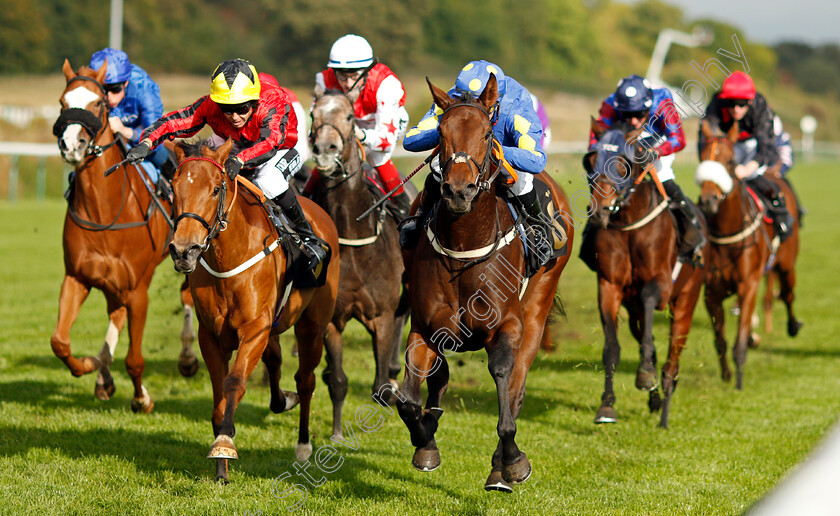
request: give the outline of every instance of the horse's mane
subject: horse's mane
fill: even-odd
[[[210,140],[206,139],[196,140],[198,141],[181,140],[176,144],[185,152],[185,156],[189,157],[200,156],[202,155],[202,149],[207,148],[214,149],[210,144]]]

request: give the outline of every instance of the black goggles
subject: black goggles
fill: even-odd
[[[623,119],[628,120],[635,118],[641,120],[646,119],[650,111],[646,110],[641,110],[637,111],[624,111],[620,112]]]
[[[253,107],[253,101],[243,103],[239,104],[218,104],[220,109],[224,115],[228,115],[237,114],[241,116],[246,116]]]
[[[104,91],[108,93],[118,94],[118,93],[122,92],[125,87],[126,82],[120,82],[118,83],[108,84],[104,84],[103,87]]]
[[[724,99],[723,103],[725,107],[743,107],[749,105],[750,101],[749,99]]]

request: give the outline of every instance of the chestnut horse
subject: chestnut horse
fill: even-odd
[[[166,256],[166,241],[171,229],[168,217],[171,208],[168,200],[154,196],[153,188],[139,167],[124,165],[106,178],[106,170],[124,160],[123,152],[108,124],[108,105],[102,85],[107,62],[96,71],[84,66],[75,73],[66,59],[62,70],[68,82],[60,99],[61,114],[53,129],[64,161],[75,167],[73,195],[70,199],[64,223],[63,240],[65,275],[61,289],[58,320],[51,342],[53,351],[68,367],[76,377],[98,370],[95,393],[99,399],[108,400],[115,390],[110,368],[119,333],[128,320],[129,346],[125,364],[134,385],[132,410],[147,413],[153,409],[153,402],[142,382],[144,363],[141,345],[148,306],[148,288],[156,267]],[[74,357],[71,352],[70,330],[91,288],[99,289],[105,295],[110,322],[103,346],[98,356]],[[191,346],[194,336],[192,328],[192,301],[184,283],[181,294],[186,314],[181,336],[183,344],[178,368],[185,377],[194,375],[199,364]]]
[[[409,430],[415,451],[411,464],[420,471],[433,471],[441,462],[434,435],[442,412],[441,399],[447,388],[449,373],[446,357],[457,351],[472,351],[484,348],[488,355],[488,367],[496,386],[499,406],[498,445],[492,456],[491,471],[484,488],[512,492],[511,484],[524,482],[531,474],[530,461],[515,443],[516,421],[524,401],[526,376],[538,350],[561,273],[569,260],[568,254],[553,259],[525,280],[525,248],[517,235],[516,223],[495,179],[502,166],[489,157],[494,140],[490,115],[498,96],[496,79],[493,75],[478,100],[468,97],[454,99],[427,79],[435,103],[442,111],[439,128],[440,137],[439,154],[443,172],[442,201],[437,204],[416,250],[405,253],[411,308],[411,328],[407,346],[404,384],[396,394],[399,413]],[[548,185],[556,212],[568,216],[569,207],[561,188],[544,172],[534,178]],[[421,384],[428,377],[428,399],[422,409]],[[574,228],[568,223],[568,240],[563,241],[571,248]]]
[[[738,126],[737,121],[726,135],[714,134],[708,123],[703,120],[701,127],[706,140],[700,152],[700,161],[695,178],[701,190],[699,203],[708,220],[710,228],[711,254],[706,282],[705,299],[706,307],[712,321],[722,378],[729,382],[731,374],[726,355],[727,343],[724,334],[724,318],[723,301],[735,292],[738,296],[739,320],[733,351],[736,368],[736,389],[742,389],[747,347],[751,345],[751,325],[756,305],[761,278],[766,269],[774,247],[772,224],[763,220],[764,207],[748,191],[746,184],[735,176],[734,143],[738,141]],[[786,198],[788,210],[795,219],[792,235],[778,246],[772,268],[780,280],[780,296],[786,304],[788,313],[788,335],[795,336],[803,324],[796,319],[793,310],[795,275],[795,261],[798,254],[799,242],[798,212],[795,198],[784,181],[776,180]]]
[[[320,178],[314,199],[333,218],[339,233],[342,253],[340,281],[335,313],[327,331],[328,362],[334,357],[341,361],[342,333],[349,319],[357,319],[372,337],[376,371],[373,386],[374,395],[390,400],[390,378],[396,378],[400,368],[399,345],[408,315],[407,306],[398,314],[401,299],[403,264],[395,221],[384,207],[359,222],[355,220],[374,200],[365,179],[363,151],[354,133],[355,120],[353,104],[340,90],[325,91],[319,87],[315,91],[310,142]],[[324,374],[334,374],[331,362]],[[345,376],[341,381],[345,391],[347,381]]]
[[[639,132],[619,123],[608,131],[592,120],[592,129],[600,144],[584,157],[584,165],[591,179],[592,205],[589,221],[593,234],[601,320],[605,338],[603,357],[605,375],[605,387],[600,408],[596,412],[595,423],[615,423],[617,419],[613,381],[620,354],[617,332],[618,313],[622,304],[628,310],[630,332],[640,345],[640,359],[635,382],[636,389],[650,392],[648,404],[651,411],[662,409],[659,426],[667,429],[670,403],[678,379],[680,355],[685,346],[695,308],[705,276],[705,269],[677,261],[676,232],[664,190],[659,189],[654,166],[636,139]],[[664,404],[660,396],[656,368],[656,353],[653,336],[654,310],[670,310],[670,340],[668,358],[662,370],[662,390]],[[708,244],[703,250],[704,257],[708,258]]]
[[[176,270],[188,274],[199,322],[199,345],[212,382],[213,394],[212,428],[216,438],[207,458],[217,459],[216,479],[228,482],[228,459],[239,458],[233,442],[235,410],[245,393],[246,381],[262,356],[268,369],[271,382],[271,410],[275,413],[290,409],[299,399],[301,408],[298,444],[294,452],[298,460],[306,461],[312,453],[309,431],[310,404],[315,386],[314,371],[321,359],[325,330],[333,314],[338,287],[339,267],[338,235],[333,222],[321,208],[307,199],[301,198],[300,203],[315,232],[330,245],[333,254],[326,273],[326,282],[318,288],[292,288],[291,278],[287,278],[287,255],[280,249],[288,234],[279,237],[259,196],[227,178],[223,167],[233,143],[229,140],[215,151],[204,144],[195,149],[179,144],[175,149],[179,167],[173,180],[176,226],[170,249]],[[293,326],[299,352],[299,368],[295,376],[298,393],[284,393],[279,388],[279,348],[276,336]],[[233,352],[238,349],[231,369],[229,364]],[[266,353],[271,335],[271,349]]]

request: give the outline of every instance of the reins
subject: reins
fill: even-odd
[[[214,220],[212,225],[199,215],[192,212],[185,212],[178,215],[174,221],[174,227],[177,228],[178,223],[185,218],[195,219],[209,232],[200,246],[202,254],[209,248],[210,241],[227,228],[227,217],[236,199],[238,191],[238,182],[234,181],[233,195],[230,203],[226,210],[224,206],[228,189],[227,182],[224,178],[225,174],[224,167],[219,163],[213,159],[201,156],[193,156],[185,159],[178,165],[178,171],[186,163],[193,161],[205,161],[214,165],[224,177],[220,188],[219,197],[215,212]]]

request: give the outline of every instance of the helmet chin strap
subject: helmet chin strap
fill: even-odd
[[[366,78],[371,69],[378,63],[378,59],[374,58],[371,63],[371,64],[364,68],[358,79],[357,79],[349,89],[348,92],[353,90],[359,82]]]

